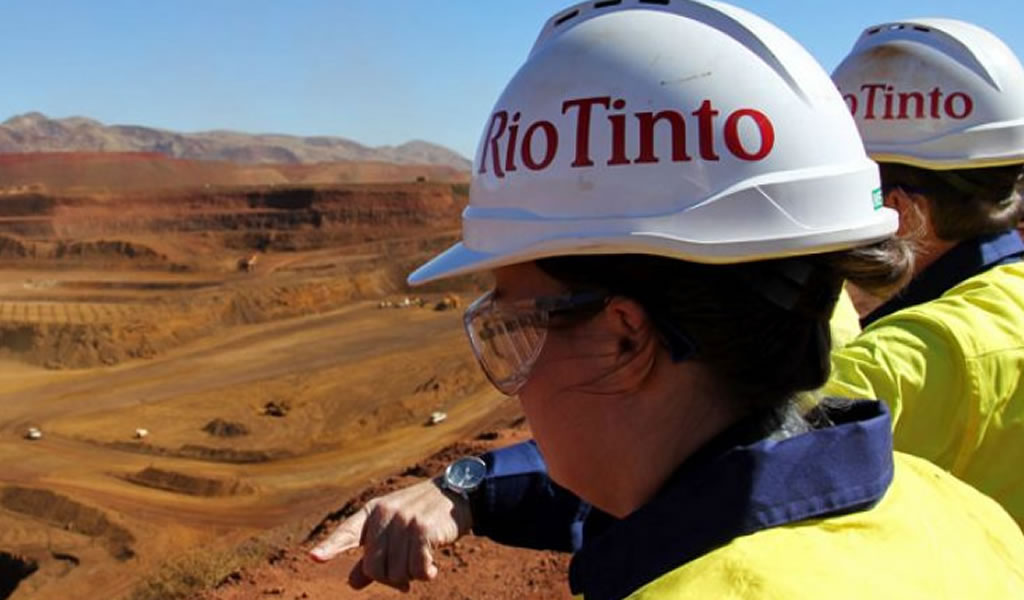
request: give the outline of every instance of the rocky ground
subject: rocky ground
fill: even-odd
[[[571,599],[567,583],[568,554],[503,547],[484,538],[468,536],[455,544],[434,552],[440,574],[434,582],[414,584],[407,594],[375,584],[361,591],[352,590],[347,583],[348,574],[359,558],[359,551],[352,551],[327,564],[318,564],[308,559],[307,551],[346,516],[353,513],[367,500],[395,489],[416,483],[441,471],[449,462],[461,456],[480,453],[494,447],[514,443],[528,437],[528,431],[518,418],[508,427],[483,432],[473,438],[448,447],[425,460],[412,465],[347,499],[298,543],[273,546],[261,560],[249,567],[233,571],[212,587],[194,596],[192,600],[238,600],[266,597],[278,597],[292,599],[316,599],[320,598],[373,600],[391,598],[448,599]]]

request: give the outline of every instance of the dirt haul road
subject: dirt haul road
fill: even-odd
[[[84,371],[51,372],[13,362],[0,367],[0,551],[35,560],[40,569],[22,582],[12,598],[115,598],[130,591],[142,576],[170,557],[192,548],[232,547],[249,536],[286,523],[314,524],[340,501],[372,479],[487,427],[509,405],[485,386],[465,346],[457,313],[425,309],[383,310],[364,302],[325,314],[234,328],[151,359]],[[203,431],[218,419],[245,434],[231,435]],[[447,411],[448,419],[438,427],[423,427],[432,410]],[[22,438],[28,427],[40,427],[44,438],[33,442]],[[132,439],[137,427],[149,431],[145,439]]]

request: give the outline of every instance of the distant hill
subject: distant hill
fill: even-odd
[[[79,117],[51,119],[37,111],[13,117],[0,124],[0,153],[59,152],[135,152],[158,153],[174,158],[254,164],[280,163],[300,164],[347,161],[437,165],[468,172],[472,163],[460,154],[442,146],[423,141],[413,141],[397,146],[368,147],[345,138],[320,136],[306,137],[276,134],[251,134],[229,131],[215,131],[184,133],[133,125],[106,125],[95,120]]]
[[[159,153],[123,152],[63,152],[0,153],[0,213],[3,213],[3,199],[13,194],[119,194],[216,187],[297,185],[306,186],[362,183],[469,182],[469,172],[444,165],[413,164],[373,161],[342,161],[307,164],[240,164],[232,162],[172,158]]]

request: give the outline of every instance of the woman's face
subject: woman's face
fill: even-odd
[[[609,489],[609,470],[622,462],[649,413],[630,399],[632,391],[644,386],[653,367],[655,354],[660,348],[641,307],[629,300],[616,299],[592,318],[565,323],[553,318],[542,350],[519,397],[535,438],[541,448],[553,480],[600,507],[602,497]],[[497,298],[509,301],[567,294],[568,289],[531,263],[502,268],[495,271]]]

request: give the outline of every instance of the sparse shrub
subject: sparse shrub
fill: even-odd
[[[167,562],[155,573],[137,585],[128,598],[132,600],[184,600],[193,596],[200,591],[212,588],[229,578],[239,570],[252,565],[266,558],[270,552],[270,547],[263,542],[254,538],[234,549],[212,552],[193,552]]]

